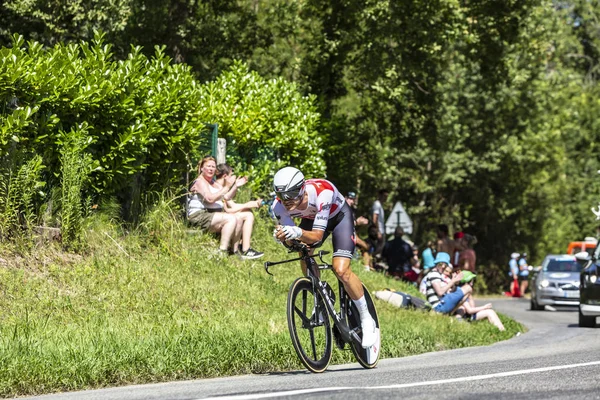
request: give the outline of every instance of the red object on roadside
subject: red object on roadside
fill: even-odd
[[[512,297],[522,297],[522,295],[520,291],[519,283],[517,278],[515,278],[514,280],[513,278],[512,288],[511,286]]]

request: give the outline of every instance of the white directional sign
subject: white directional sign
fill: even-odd
[[[385,226],[386,230],[386,234],[393,234],[396,227],[401,226],[406,234],[411,234],[413,230],[413,224],[411,219],[400,202],[396,202],[386,221]]]

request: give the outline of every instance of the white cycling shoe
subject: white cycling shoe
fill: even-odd
[[[375,322],[372,317],[370,317],[361,321],[362,333],[362,342],[361,344],[364,349],[369,348],[373,346],[378,341],[379,335],[379,330],[376,326]]]

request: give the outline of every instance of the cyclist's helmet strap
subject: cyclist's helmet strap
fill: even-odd
[[[274,175],[273,188],[277,195],[282,200],[286,200],[295,199],[304,194],[304,187],[305,181],[304,176],[301,171],[293,167],[286,167],[281,169]]]

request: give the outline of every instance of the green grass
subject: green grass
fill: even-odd
[[[258,220],[253,246],[267,254],[259,261],[242,261],[232,257],[223,260],[213,254],[219,244],[212,236],[201,234],[191,234],[167,212],[158,210],[158,215],[150,215],[142,229],[126,234],[108,219],[99,215],[88,221],[84,239],[88,246],[84,255],[66,254],[51,246],[39,247],[27,255],[19,256],[6,244],[2,247],[0,265],[0,396],[28,395],[118,385],[302,369],[289,340],[285,310],[288,287],[300,273],[299,263],[293,263],[272,267],[273,276],[266,275],[262,261],[288,258],[287,251],[271,239],[272,225],[267,219]],[[445,349],[488,344],[511,337],[524,327],[501,315],[508,331],[500,332],[486,322],[462,323],[445,316],[399,309],[377,300],[383,338],[382,357],[398,357]],[[353,262],[353,269],[372,292],[388,287],[416,293],[414,289],[375,273],[364,272],[358,262]],[[354,362],[352,352],[334,349],[334,363]],[[331,272],[324,273],[334,283]]]

